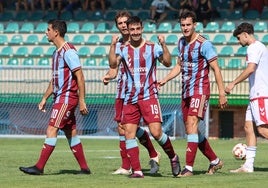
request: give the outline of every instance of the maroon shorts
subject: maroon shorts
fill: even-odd
[[[203,120],[205,115],[206,109],[207,109],[209,96],[207,95],[197,95],[183,99],[181,105],[183,117],[184,122],[185,121],[187,120],[187,116],[196,116]]]
[[[159,102],[159,100],[154,98],[153,99],[143,100],[141,100],[134,104],[129,104],[123,105],[122,118],[121,120],[122,124],[128,124],[126,123],[137,124],[137,126],[140,122],[141,118],[143,118],[145,124],[147,125],[151,123],[158,122],[162,123],[162,114]]]
[[[122,111],[123,107],[124,99],[116,98],[114,107],[115,109],[115,113],[114,120],[119,123],[121,122]]]
[[[76,105],[74,105],[57,103],[53,105],[52,110],[51,116],[49,122],[49,126],[52,126],[61,129],[70,129],[72,130],[76,128],[76,123],[75,114]]]

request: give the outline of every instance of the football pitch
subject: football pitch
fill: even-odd
[[[209,164],[207,159],[198,151],[194,167],[194,176],[183,178],[173,178],[172,175],[169,160],[163,151],[154,140],[154,145],[161,154],[160,169],[158,174],[153,176],[150,175],[149,157],[147,151],[140,144],[140,158],[143,171],[145,176],[144,179],[131,179],[123,175],[112,175],[111,173],[119,167],[121,163],[119,155],[118,144],[118,139],[91,139],[81,138],[88,163],[92,172],[92,175],[75,175],[79,167],[68,146],[67,141],[63,138],[59,138],[55,150],[48,161],[42,176],[33,176],[25,174],[18,170],[19,166],[33,166],[39,157],[44,138],[0,138],[0,188],[24,187],[37,188],[50,188],[54,187],[61,188],[79,188],[83,187],[102,188],[193,188],[253,188],[262,187],[268,184],[268,141],[261,139],[258,140],[258,144],[257,155],[255,159],[255,172],[248,174],[233,174],[228,171],[238,167],[244,162],[234,159],[231,153],[232,147],[237,143],[244,142],[244,139],[239,140],[235,139],[225,140],[209,140],[218,155],[224,162],[224,167],[213,175],[206,175],[205,173]],[[180,158],[182,168],[185,164],[185,153],[186,141],[181,139],[171,141]]]

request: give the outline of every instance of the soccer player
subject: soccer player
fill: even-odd
[[[248,78],[249,80],[249,85],[250,89],[249,94],[249,103],[246,111],[244,128],[246,135],[246,142],[247,146],[246,151],[246,160],[243,165],[239,168],[229,172],[238,173],[242,172],[247,173],[254,172],[254,160],[256,155],[257,143],[257,139],[254,130],[254,122],[257,127],[257,131],[264,137],[268,139],[268,76],[267,72],[268,68],[268,50],[264,44],[257,40],[254,36],[254,28],[252,24],[244,22],[237,26],[232,35],[237,38],[241,46],[248,46],[247,51],[246,60],[247,66],[240,75],[236,78],[225,88],[225,92],[229,94],[235,86]]]
[[[200,119],[204,119],[205,112],[209,104],[210,90],[209,71],[211,67],[214,72],[219,92],[219,104],[222,109],[227,105],[227,101],[225,94],[222,76],[220,69],[217,62],[217,55],[211,42],[195,31],[196,23],[196,16],[194,12],[190,11],[185,11],[180,16],[179,20],[183,36],[178,40],[178,54],[177,63],[167,76],[160,81],[158,85],[162,86],[167,82],[182,73],[182,103],[181,105],[187,138],[186,161],[186,166],[178,176],[179,177],[193,176],[193,168],[197,150],[199,148],[202,153],[207,157],[210,163],[207,174],[214,174],[218,169],[222,168],[223,164],[222,160],[220,160],[212,149],[207,139],[198,130],[198,126]]]
[[[68,140],[69,145],[81,169],[78,173],[81,174],[90,174],[91,172],[87,164],[81,142],[78,136],[77,137],[75,110],[79,103],[79,109],[81,114],[84,115],[88,114],[88,110],[85,101],[85,83],[80,61],[74,46],[64,40],[65,33],[67,32],[67,27],[65,21],[57,20],[50,20],[48,23],[48,27],[46,33],[49,42],[52,42],[57,48],[53,54],[52,71],[52,78],[46,91],[39,105],[39,110],[45,112],[45,107],[47,99],[53,94],[54,100],[52,110],[46,133],[46,137],[41,151],[40,158],[34,166],[28,167],[20,167],[19,169],[25,173],[33,175],[39,175],[43,174],[44,168],[46,163],[53,151],[56,145],[58,131],[60,130],[64,131],[65,135]]]
[[[125,132],[127,156],[129,156],[130,162],[133,172],[130,178],[143,178],[144,176],[141,167],[139,157],[139,150],[137,142],[135,138],[137,129],[141,118],[143,118],[146,125],[147,124],[152,135],[163,149],[170,159],[173,175],[176,176],[180,173],[180,168],[179,157],[174,151],[173,147],[169,138],[166,134],[162,132],[161,124],[162,122],[162,116],[158,98],[158,92],[156,76],[156,67],[157,59],[164,65],[168,67],[171,65],[171,57],[165,42],[164,36],[162,35],[158,36],[160,45],[156,43],[149,42],[142,38],[142,34],[143,28],[141,18],[134,16],[127,19],[127,26],[130,38],[129,42],[123,46],[120,47],[116,62],[110,62],[110,68],[118,67],[121,63],[124,67],[124,73],[126,77],[126,88],[122,114],[121,123]]]
[[[116,67],[114,78],[118,73],[117,90],[115,105],[115,115],[114,120],[118,122],[119,144],[120,152],[122,163],[120,168],[116,170],[113,174],[122,174],[127,175],[131,174],[131,167],[129,159],[126,152],[125,135],[124,130],[121,124],[121,118],[124,98],[125,96],[125,83],[126,79],[123,66],[120,63],[119,74],[118,71],[118,67]],[[116,61],[116,51],[115,53],[116,43],[120,47],[121,45],[125,45],[129,40],[129,34],[126,23],[128,18],[131,16],[129,12],[125,11],[119,11],[115,17],[115,23],[122,37],[118,40],[118,36],[113,36],[111,45],[109,53],[109,57],[110,61]],[[152,174],[158,173],[159,167],[160,153],[156,151],[150,139],[149,134],[145,130],[138,126],[136,136],[141,144],[147,149],[149,153],[150,159],[149,163],[151,167],[150,172]],[[108,84],[109,80],[105,79],[105,75],[103,79],[104,84]],[[111,73],[114,70],[110,69],[107,74]]]

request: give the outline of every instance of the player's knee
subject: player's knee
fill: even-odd
[[[162,135],[162,131],[150,131],[151,134],[155,140],[159,140],[160,139]]]
[[[268,139],[268,126],[266,125],[262,126],[258,126],[258,130],[259,134],[267,139]]]

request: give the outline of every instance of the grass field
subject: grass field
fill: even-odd
[[[45,168],[45,174],[41,176],[30,176],[19,171],[18,166],[30,166],[34,164],[38,158],[40,150],[44,140],[43,138],[38,139],[4,138],[0,138],[0,188],[21,187],[19,188],[28,187],[49,188],[53,187],[76,188],[86,187],[103,188],[174,188],[220,188],[249,188],[266,187],[268,182],[268,142],[262,139],[258,140],[258,150],[255,162],[255,172],[250,174],[233,174],[229,173],[229,169],[237,168],[243,162],[234,159],[231,154],[231,150],[234,145],[239,142],[243,142],[245,140],[209,140],[212,146],[225,164],[224,168],[214,175],[210,176],[204,174],[209,166],[207,159],[198,152],[194,168],[194,176],[185,178],[173,178],[169,161],[167,157],[155,141],[153,142],[157,149],[162,155],[159,174],[155,176],[150,176],[149,171],[150,168],[148,164],[149,158],[146,150],[141,145],[140,150],[140,158],[145,178],[143,179],[131,179],[126,176],[120,175],[112,175],[111,173],[120,166],[120,162],[118,147],[118,140],[114,140],[82,139],[86,155],[92,174],[90,175],[75,175],[74,173],[78,171],[79,167],[67,145],[67,141],[63,138],[58,139],[57,145]],[[185,165],[185,156],[184,152],[186,144],[185,140],[173,140],[175,150],[179,155],[181,159],[181,165]]]

